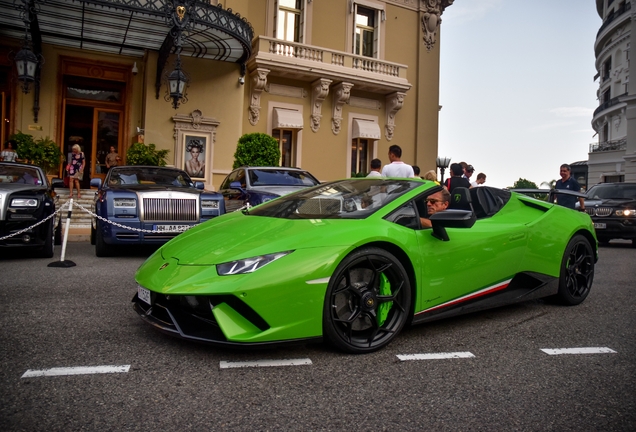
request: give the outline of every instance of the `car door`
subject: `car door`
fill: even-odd
[[[471,228],[446,228],[450,241],[442,241],[432,236],[432,229],[417,230],[417,236],[421,259],[418,302],[415,312],[450,303],[459,303],[470,298],[462,298],[468,295],[472,298],[489,294],[506,287],[509,281],[518,271],[525,252],[528,237],[525,225],[508,221],[503,223],[497,215],[483,219],[478,219]]]

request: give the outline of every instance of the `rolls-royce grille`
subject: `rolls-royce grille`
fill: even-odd
[[[586,212],[591,216],[606,217],[611,215],[612,213],[612,208],[610,207],[599,207],[597,208],[586,208]]]
[[[143,198],[144,212],[144,221],[180,221],[197,222],[197,199],[176,199],[154,198]]]

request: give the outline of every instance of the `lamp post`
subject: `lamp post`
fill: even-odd
[[[174,109],[176,110],[180,104],[187,102],[186,89],[189,82],[188,76],[181,68],[181,61],[180,54],[182,50],[184,33],[187,32],[189,26],[191,25],[195,10],[195,6],[196,0],[171,0],[168,16],[168,22],[172,27],[171,33],[174,39],[174,44],[176,56],[175,69],[167,75],[168,89],[165,99],[171,102]]]
[[[180,103],[184,103],[187,102],[187,98],[185,94],[185,89],[188,82],[188,79],[186,75],[181,69],[181,63],[179,54],[177,51],[177,58],[175,68],[168,76],[168,93],[169,97],[172,101],[172,105],[175,110],[179,107]]]
[[[16,66],[17,74],[17,78],[22,85],[22,90],[24,94],[28,94],[30,89],[30,84],[35,81],[36,71],[39,62],[37,56],[29,49],[28,42],[26,38],[22,49],[16,54],[14,59]]]
[[[444,183],[444,175],[445,169],[449,166],[451,159],[450,157],[437,157],[436,161],[436,165],[439,170],[440,170],[440,174],[441,178],[440,183]]]

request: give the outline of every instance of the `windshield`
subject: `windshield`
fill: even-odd
[[[249,215],[265,216],[289,219],[363,219],[405,193],[423,184],[417,181],[386,179],[366,179],[349,179],[332,182],[306,189],[263,204],[249,211]]]
[[[599,184],[591,187],[587,194],[589,199],[636,199],[636,184]]]
[[[190,177],[183,171],[168,168],[148,167],[126,167],[122,168],[112,168],[105,182],[112,187],[118,187],[122,186],[129,187],[148,185],[182,187],[194,187],[193,183]]]
[[[319,184],[317,180],[307,172],[281,169],[249,169],[249,177],[251,186],[313,186]]]
[[[40,174],[39,170],[35,168],[27,166],[4,165],[0,165],[0,183],[12,183],[19,184],[40,185],[44,185],[45,181]]]

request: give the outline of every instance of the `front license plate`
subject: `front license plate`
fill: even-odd
[[[154,230],[158,232],[183,232],[189,229],[191,227],[188,225],[154,225]]]
[[[138,286],[138,298],[143,301],[150,305],[151,305],[151,292],[147,289],[144,288],[140,286]]]
[[[606,223],[594,223],[594,228],[597,229],[606,229]]]

